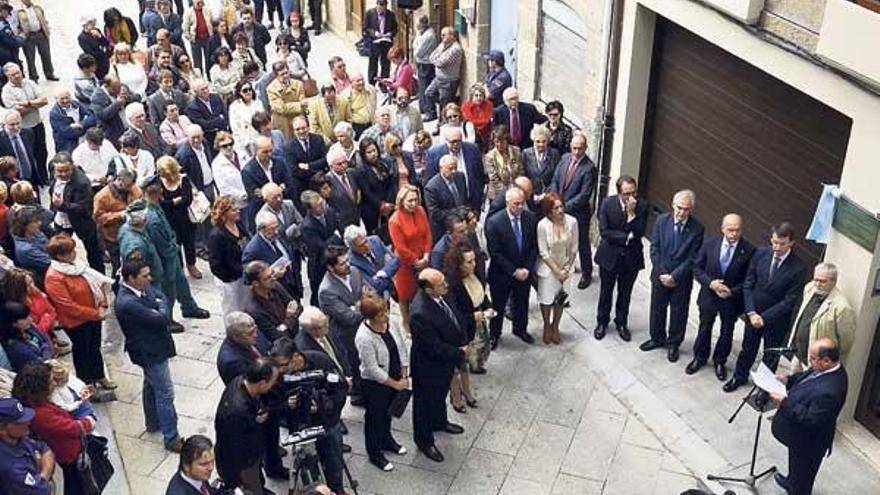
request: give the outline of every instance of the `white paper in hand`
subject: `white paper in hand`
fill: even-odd
[[[762,362],[756,370],[750,372],[750,374],[754,384],[759,388],[769,393],[774,393],[786,397],[787,395],[787,390],[785,384],[778,380],[773,372]]]

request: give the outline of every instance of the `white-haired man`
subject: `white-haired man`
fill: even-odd
[[[140,138],[139,148],[147,150],[156,158],[173,152],[161,137],[160,133],[154,124],[149,123],[144,106],[139,102],[128,103],[124,111],[127,120],[129,129],[133,130]]]
[[[272,266],[273,275],[284,287],[295,300],[302,299],[303,291],[300,269],[302,262],[299,252],[291,247],[280,233],[278,217],[270,212],[261,210],[255,217],[256,233],[246,246],[242,253],[242,262],[246,263],[256,260],[264,261]]]
[[[458,160],[452,155],[445,155],[440,160],[440,172],[428,181],[424,189],[425,207],[429,216],[432,233],[432,239],[439,240],[445,232],[445,216],[456,208],[467,204],[467,187],[464,175],[458,169]]]
[[[46,167],[36,160],[35,153],[35,140],[33,131],[29,129],[23,129],[21,123],[21,116],[16,110],[10,110],[3,115],[3,131],[0,135],[0,156],[15,156],[19,167],[17,178],[21,180],[28,180],[33,186],[43,186],[48,184],[48,173]]]
[[[331,194],[327,201],[337,211],[341,228],[360,224],[360,188],[355,171],[349,169],[349,162],[344,151],[337,147],[332,147],[326,156],[330,171],[326,175],[331,187]]]
[[[57,90],[55,94],[55,103],[49,113],[50,124],[52,129],[56,152],[64,151],[73,152],[80,143],[89,129],[97,125],[96,118],[87,106],[73,99],[69,88],[63,87]]]
[[[229,130],[229,120],[227,110],[221,98],[216,94],[210,93],[209,83],[202,79],[196,79],[192,84],[192,92],[195,96],[189,103],[186,109],[186,114],[194,124],[201,126],[209,147],[213,147],[216,134],[221,130]]]
[[[350,265],[361,272],[362,279],[374,289],[376,293],[382,295],[386,300],[390,298],[394,291],[394,283],[393,279],[399,267],[400,261],[398,257],[389,246],[385,246],[380,237],[376,235],[368,236],[366,231],[362,226],[349,225],[344,232],[344,241],[350,252]]]
[[[457,159],[457,170],[464,175],[466,188],[464,189],[467,204],[476,211],[481,211],[483,202],[485,186],[488,180],[483,164],[482,153],[476,144],[463,141],[463,135],[460,127],[445,126],[443,130],[444,143],[431,147],[427,153],[427,162],[424,181],[428,181],[438,173],[440,161],[443,156],[452,155]]]
[[[504,125],[510,130],[510,144],[524,149],[532,147],[531,130],[535,125],[541,124],[547,121],[547,117],[539,112],[533,104],[520,102],[517,89],[511,87],[504,90],[503,95],[504,105],[496,107],[493,113],[493,119],[494,125]]]

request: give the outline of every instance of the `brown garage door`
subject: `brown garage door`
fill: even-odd
[[[755,244],[765,244],[770,225],[785,220],[793,222],[800,237],[807,232],[823,183],[839,184],[852,121],[844,115],[667,20],[658,17],[642,168],[642,188],[652,206],[661,211],[669,211],[672,196],[677,189],[692,188],[697,194],[696,218],[707,227],[707,234],[716,232],[722,216],[728,212],[738,212],[744,216],[746,238]],[[822,257],[822,246],[804,240],[797,251],[804,260],[812,264]]]

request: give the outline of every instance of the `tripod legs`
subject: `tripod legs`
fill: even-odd
[[[757,419],[755,434],[750,463],[750,468],[748,476],[742,478],[707,475],[708,480],[719,481],[738,482],[743,483],[753,489],[755,488],[757,481],[766,476],[777,471],[776,466],[772,466],[761,472],[756,474],[755,469],[758,445],[760,440],[760,435],[762,427],[763,417],[759,412]]]

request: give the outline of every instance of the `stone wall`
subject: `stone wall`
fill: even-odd
[[[766,0],[765,6],[759,21],[760,27],[775,35],[811,52],[815,52],[818,41],[818,36],[822,23],[827,0]]]

